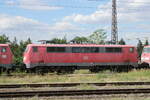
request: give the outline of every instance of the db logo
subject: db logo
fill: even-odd
[[[3,60],[4,59],[7,58],[7,55],[2,55]]]
[[[84,60],[88,60],[88,56],[84,56],[83,59]]]

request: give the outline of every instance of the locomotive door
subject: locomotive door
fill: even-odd
[[[33,52],[32,56],[34,57],[34,61],[32,62],[39,63],[44,63],[43,55],[44,53],[43,49],[45,48],[42,47],[35,47],[31,48],[34,50],[32,50]]]
[[[39,53],[38,55],[39,57],[38,56],[39,60],[38,62],[40,63],[44,63],[44,59],[45,49],[44,47],[39,47]]]
[[[129,52],[129,48],[123,48],[123,54],[122,52],[123,56],[123,61],[126,63],[130,62],[130,60],[129,57],[130,59],[129,55],[130,57]]]

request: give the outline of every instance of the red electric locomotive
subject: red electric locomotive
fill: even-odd
[[[13,64],[13,55],[8,44],[0,44],[0,73],[4,71],[7,71],[12,68]]]
[[[106,45],[86,44],[38,44],[29,44],[26,49],[25,54],[24,52],[24,57],[23,61],[26,66],[26,68],[30,69],[34,69],[39,70],[37,69],[42,69],[42,71],[47,71],[66,72],[72,72],[76,69],[88,69],[93,72],[97,72],[103,69],[111,69],[123,70],[128,69],[132,67],[137,67],[138,65],[137,52],[135,47],[134,46],[124,45]]]
[[[144,46],[144,47],[141,57],[141,66],[145,68],[149,68],[150,64],[150,46]]]

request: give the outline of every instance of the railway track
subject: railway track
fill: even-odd
[[[112,85],[117,86],[125,85],[123,86],[127,85],[125,86],[130,85],[130,86],[133,85],[150,85],[150,82],[112,82],[108,83],[56,83],[42,84],[0,84],[0,89],[5,88],[16,88],[29,87],[33,88],[38,87],[71,87],[80,85],[85,84],[89,85],[102,86],[109,86],[107,85],[112,86],[110,85],[114,86]]]
[[[94,90],[73,90],[65,91],[67,90],[63,91],[27,91],[17,92],[19,91],[15,92],[17,91],[13,92],[0,92],[0,98],[8,98],[23,97],[31,97],[36,96],[40,97],[45,96],[43,97],[52,96],[81,96],[85,95],[83,96],[88,95],[106,95],[121,94],[139,94],[143,93],[141,94],[145,93],[144,94],[148,93],[146,94],[150,93],[150,88],[146,88],[148,89],[110,89]]]

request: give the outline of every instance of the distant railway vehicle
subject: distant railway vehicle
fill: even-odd
[[[4,71],[9,71],[9,69],[11,69],[13,65],[12,62],[13,64],[13,55],[10,49],[10,46],[7,44],[0,44],[0,73]]]
[[[141,66],[145,68],[149,68],[150,64],[150,46],[144,46],[143,51],[141,57]]]
[[[26,66],[27,69],[34,71],[44,72],[48,72],[50,71],[60,73],[67,72],[71,73],[75,71],[77,68],[77,70],[82,69],[88,69],[92,72],[98,72],[104,69],[110,69],[120,71],[124,71],[129,69],[133,67],[137,67],[138,65],[138,61],[136,48],[134,46],[124,45],[104,45],[86,44],[29,44],[26,49],[24,53],[24,56],[23,61]]]

